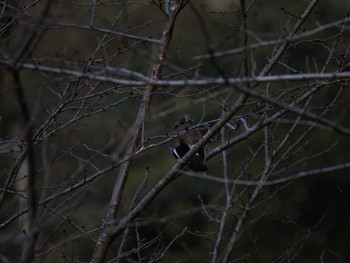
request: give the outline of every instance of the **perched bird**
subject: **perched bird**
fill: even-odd
[[[190,130],[194,123],[192,118],[190,114],[186,114],[180,118],[175,124],[171,135],[174,136],[179,135],[173,139],[169,143],[169,148],[172,153],[176,159],[180,159],[198,142],[202,135],[199,130]],[[199,171],[206,171],[208,167],[204,164],[205,156],[205,152],[202,146],[197,152],[191,159],[189,162],[189,168],[196,172]]]

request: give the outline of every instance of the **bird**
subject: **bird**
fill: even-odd
[[[181,118],[177,120],[174,126],[171,135],[175,137],[169,142],[169,149],[172,153],[176,159],[180,159],[199,141],[202,136],[201,132],[198,130],[190,130],[190,128],[194,126],[194,122],[192,116],[189,114],[184,114]],[[195,154],[191,159],[188,164],[189,169],[193,170],[195,172],[200,172],[207,171],[207,167],[204,162],[205,158],[205,152],[204,147],[201,147]]]

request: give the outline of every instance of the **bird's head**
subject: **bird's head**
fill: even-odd
[[[186,114],[184,115],[179,119],[177,121],[174,126],[174,130],[176,129],[180,126],[186,124],[191,124],[191,126],[194,122],[192,116],[190,114]]]

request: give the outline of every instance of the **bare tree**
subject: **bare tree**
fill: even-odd
[[[349,7],[347,1],[332,3],[316,0],[300,2],[250,1],[201,1],[179,0],[153,1],[126,1],[0,0],[0,73],[1,79],[0,132],[0,200],[1,262],[8,262],[226,262],[243,261],[284,262],[349,261],[348,243],[350,182],[346,175],[349,170],[348,80],[349,46]],[[203,136],[177,161],[167,149],[170,141],[192,131],[201,131]],[[203,146],[206,150],[207,173],[192,171],[187,165]],[[193,115],[195,123],[180,133],[173,133],[173,123],[185,113]]]

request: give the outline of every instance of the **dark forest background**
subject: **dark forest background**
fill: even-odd
[[[350,109],[349,72],[350,22],[348,1],[299,1],[223,0],[219,1],[181,0],[164,1],[60,0],[0,0],[0,262],[350,262]],[[175,121],[186,113],[191,114],[195,121],[194,129],[202,130],[204,137],[182,160],[176,161],[167,148]],[[200,146],[206,147],[207,173],[197,173],[186,169],[186,164]]]

